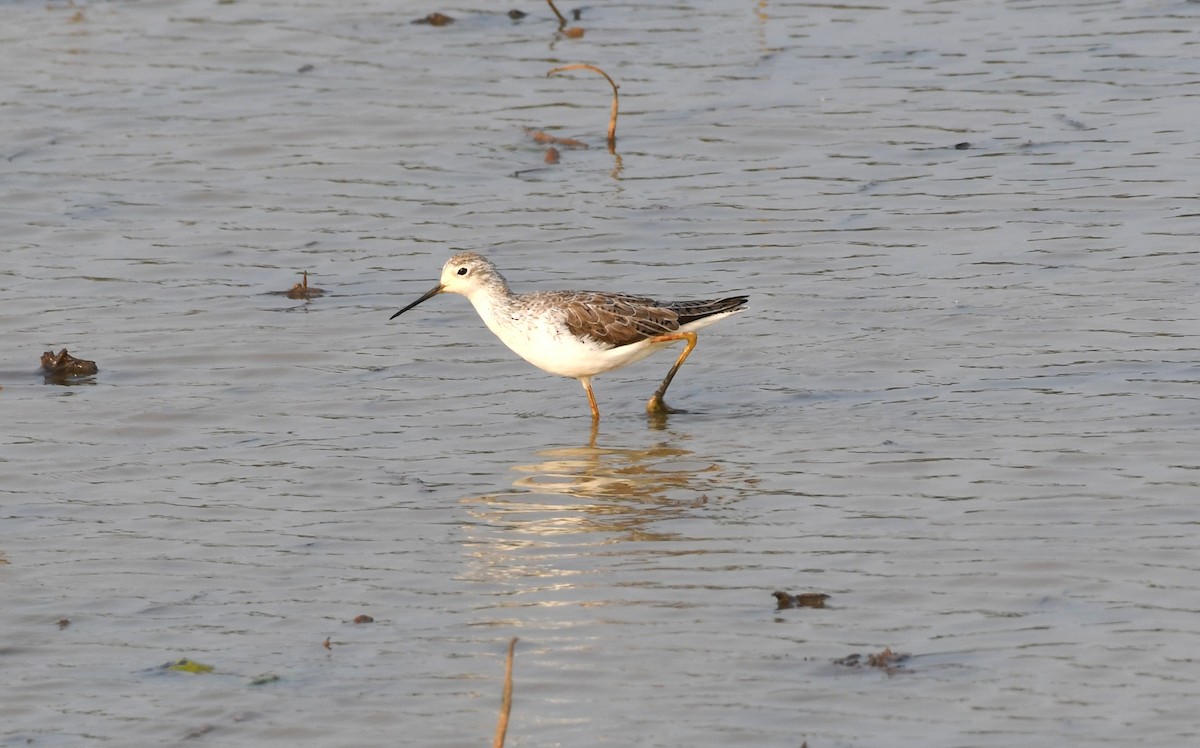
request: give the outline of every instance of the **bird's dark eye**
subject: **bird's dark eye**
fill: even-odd
[[[462,276],[467,274],[468,272],[468,268],[464,267],[460,267],[457,272],[458,275]]]

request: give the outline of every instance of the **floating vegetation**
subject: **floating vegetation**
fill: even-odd
[[[254,686],[261,686],[279,681],[281,678],[278,674],[272,673],[264,673],[253,678],[249,681],[249,685]]]
[[[881,670],[889,675],[893,675],[905,661],[909,659],[911,655],[895,652],[889,647],[878,653],[865,655],[857,653],[833,660],[834,664],[860,669],[869,667]]]
[[[430,25],[436,27],[442,27],[454,23],[454,18],[438,12],[434,12],[422,18],[412,21],[413,24],[419,24]]]
[[[796,608],[825,608],[825,601],[831,596],[823,593],[802,593],[795,595],[790,594],[784,591],[775,591],[773,594],[777,601],[777,610]]]
[[[176,661],[164,664],[162,668],[167,670],[197,674],[213,672],[215,668],[211,665],[209,665],[184,658]]]
[[[587,144],[576,139],[560,137],[549,134],[541,130],[525,127],[525,131],[535,142],[549,146],[544,154],[544,162],[551,165],[559,163],[561,154],[556,146],[573,149],[585,149],[590,148]]]
[[[308,285],[308,280],[307,271],[304,271],[302,282],[296,284],[290,289],[284,293],[288,298],[297,299],[308,299],[317,298],[324,295],[326,290]]]
[[[76,358],[70,355],[65,347],[57,355],[51,351],[44,352],[41,357],[41,368],[47,382],[56,383],[62,383],[73,378],[95,375],[99,370],[95,362]]]
[[[526,127],[525,132],[536,142],[540,144],[551,144],[564,147],[578,149],[586,149],[590,147],[585,143],[576,139],[559,137],[547,133],[543,131],[532,128]]]

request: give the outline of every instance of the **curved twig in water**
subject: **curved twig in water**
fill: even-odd
[[[547,72],[548,77],[556,73],[582,69],[592,71],[604,77],[611,85],[613,94],[610,119],[607,138],[610,152],[615,152],[615,134],[619,107],[618,86],[608,74],[601,69],[593,65],[580,63],[556,67]]]

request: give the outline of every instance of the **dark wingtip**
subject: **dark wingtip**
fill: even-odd
[[[737,311],[743,309],[748,302],[749,297],[745,295],[739,296],[729,297],[721,300],[718,304],[726,308],[722,311]]]

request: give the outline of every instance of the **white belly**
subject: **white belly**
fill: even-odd
[[[528,315],[517,319],[500,317],[486,313],[480,308],[480,315],[489,329],[508,347],[531,364],[547,372],[571,378],[589,377],[625,366],[648,356],[671,343],[653,344],[642,342],[616,348],[608,348],[600,344],[575,337],[563,326],[543,315]]]

